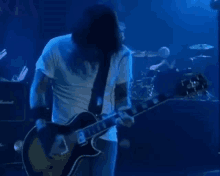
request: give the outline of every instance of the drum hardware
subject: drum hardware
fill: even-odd
[[[0,77],[0,81],[5,82],[19,82],[24,80],[28,72],[28,70],[27,66],[23,66],[23,67],[20,73],[18,74],[20,75],[13,75],[12,79],[11,80],[5,79],[7,78]],[[7,50],[5,49],[1,51],[0,54],[0,60],[7,55]]]
[[[24,80],[28,72],[28,68],[25,66],[24,66],[19,74],[20,75],[13,75],[12,79],[11,80],[5,79],[7,78],[0,77],[0,82],[20,82]]]
[[[191,66],[193,71],[198,71],[198,68],[200,73],[202,68],[203,71],[207,63],[207,59],[211,59],[213,57],[205,55],[201,54],[201,55],[189,58],[189,59],[191,62]]]
[[[209,91],[204,92],[206,93],[207,99],[208,100],[212,100],[216,99],[216,97],[212,95]]]
[[[203,58],[211,58],[211,56],[202,55],[198,55],[200,56],[196,56],[189,59],[193,61],[196,59]]]
[[[0,52],[0,60],[7,55],[7,52],[5,48],[4,50]]]
[[[27,74],[28,70],[29,69],[25,66],[24,66],[21,71],[19,75],[13,75],[12,80],[10,81],[15,82],[19,82],[24,80]]]

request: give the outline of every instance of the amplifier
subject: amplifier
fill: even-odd
[[[22,162],[17,162],[19,163],[13,163],[0,165],[0,175],[3,176],[10,176],[14,175],[19,176],[27,176],[27,174],[26,174],[24,169],[23,164]]]
[[[7,164],[22,162],[21,154],[22,144],[23,146],[23,141],[28,132],[35,126],[34,122],[23,121],[21,122],[13,121],[9,122],[0,122],[0,166]]]
[[[0,82],[0,113],[1,111],[0,121],[21,121],[25,119],[26,117],[26,112],[28,105],[28,97],[27,99],[28,93],[28,85],[27,83],[9,82]]]

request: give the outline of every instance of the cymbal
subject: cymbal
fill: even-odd
[[[195,44],[197,45],[193,45],[189,47],[189,49],[196,50],[208,50],[213,48],[215,47],[207,44]]]
[[[201,55],[193,57],[190,58],[191,61],[192,59],[192,61],[196,59],[203,58],[211,58],[211,56]]]

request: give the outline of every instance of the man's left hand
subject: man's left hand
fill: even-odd
[[[130,128],[134,123],[134,117],[130,116],[125,112],[122,111],[118,113],[120,117],[117,119],[117,122],[122,125]]]

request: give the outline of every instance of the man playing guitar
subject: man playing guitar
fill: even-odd
[[[132,59],[131,52],[127,47],[123,45],[120,35],[118,22],[116,14],[112,9],[104,5],[97,5],[87,8],[74,26],[71,34],[57,37],[52,39],[48,42],[36,64],[36,71],[30,93],[30,107],[35,113],[35,120],[39,119],[43,119],[48,103],[45,97],[47,89],[52,85],[53,93],[53,101],[52,122],[63,125],[69,122],[77,114],[88,111],[89,102],[91,98],[91,94],[99,65],[105,59],[110,59],[110,64],[104,96],[102,114],[108,114],[115,111],[115,95],[114,89],[117,84],[119,93],[117,95],[123,94],[125,98],[121,103],[121,109],[126,108],[131,106],[128,94],[129,94],[128,85],[132,75],[131,70],[131,63]],[[77,170],[76,176],[104,176],[113,176],[114,172],[117,153],[117,133],[116,126],[112,127],[96,141],[96,147],[102,151],[102,154],[95,158],[90,158],[84,159]],[[124,112],[120,116],[120,124],[130,127],[134,123],[134,119]],[[121,97],[116,97],[117,100]]]

